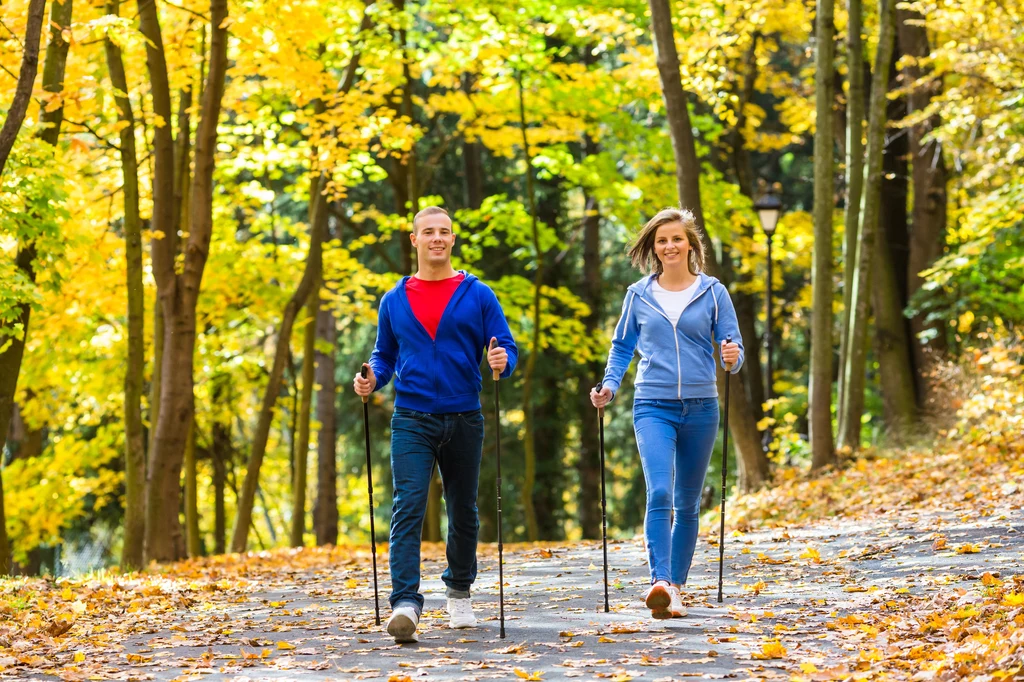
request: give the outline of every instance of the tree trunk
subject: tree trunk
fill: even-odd
[[[589,395],[589,387],[598,383],[603,377],[603,365],[597,360],[588,363],[579,391],[580,452],[577,468],[581,493],[578,497],[579,522],[583,539],[597,539],[601,532],[601,516],[598,504],[600,492],[600,472],[599,427],[596,409],[592,405]],[[586,335],[591,338],[597,333],[604,311],[601,267],[600,214],[599,205],[595,197],[585,195],[585,213],[583,219],[583,277],[581,298],[591,311],[583,321]],[[584,155],[589,156],[599,153],[599,145],[588,136],[584,139]]]
[[[212,401],[214,414],[211,426],[211,461],[213,473],[212,480],[214,491],[214,554],[224,554],[226,550],[226,533],[225,488],[227,477],[227,469],[231,461],[231,419],[229,375],[221,374],[214,378]]]
[[[880,211],[889,70],[894,44],[894,27],[891,19],[894,0],[881,0],[880,15],[883,20],[880,26],[879,47],[872,79],[867,140],[867,166],[856,243],[855,262],[851,292],[851,319],[848,332],[847,348],[849,355],[844,371],[846,388],[844,412],[844,444],[856,450],[860,445],[860,428],[863,404],[866,345],[869,304],[873,287],[875,260],[883,249],[878,248],[878,226],[880,222]]]
[[[108,38],[105,42],[106,59],[121,127],[119,145],[122,169],[124,213],[123,221],[127,267],[128,352],[125,381],[125,492],[124,537],[121,564],[123,570],[135,570],[143,567],[143,548],[145,524],[145,449],[141,408],[145,367],[144,296],[141,224],[139,209],[138,167],[135,142],[135,124],[121,50]],[[120,0],[108,0],[107,14],[119,15]]]
[[[162,306],[160,301],[159,292],[154,296],[153,309],[153,347],[152,378],[150,387],[149,410],[149,427],[144,470],[155,448],[156,428],[158,423],[161,392],[164,336],[165,332]]]
[[[317,498],[314,510],[314,527],[317,545],[336,544],[338,537],[338,514],[335,405],[336,399],[335,372],[335,358],[336,336],[335,320],[328,301],[321,299],[316,321],[318,345],[322,348],[316,352],[316,382],[320,387],[317,399],[317,420],[320,426],[317,442],[318,459],[317,480]],[[331,349],[325,353],[324,348]]]
[[[754,420],[759,423],[764,416],[765,384],[771,389],[771,377],[762,378],[759,350],[761,346],[756,331],[756,311],[761,298],[747,292],[752,276],[748,273],[735,276],[730,260],[723,262],[723,280],[730,284],[735,281],[740,285],[733,297],[740,333],[748,348],[745,363],[750,370],[740,373],[749,403],[754,412]],[[756,31],[752,36],[744,61],[744,74],[738,95],[737,120],[732,132],[732,159],[737,181],[742,193],[751,199],[755,199],[755,181],[751,157],[743,132],[746,126],[745,106],[753,100],[757,72],[756,49],[759,35]],[[753,241],[753,225],[747,225],[744,237]],[[764,443],[764,434],[761,439]]]
[[[0,176],[22,123],[38,67],[38,51],[45,2],[30,2],[23,61],[15,96],[0,134]],[[3,451],[14,407],[14,400],[29,327],[31,307],[26,303],[21,308],[18,321],[21,325],[21,334],[10,339],[7,347],[0,355],[0,456]],[[71,25],[72,0],[67,0],[63,5],[56,3],[51,8],[51,35],[46,52],[41,86],[45,92],[59,96],[63,92],[66,60],[69,44],[63,38],[62,31]],[[44,111],[39,118],[43,125],[38,138],[52,146],[56,146],[63,120],[64,108],[62,104],[51,111]],[[6,528],[2,483],[0,478],[0,575],[8,574],[12,568],[10,548]],[[37,274],[35,269],[36,251],[34,241],[18,247],[14,265],[34,284]],[[27,78],[25,101],[21,103],[23,83]]]
[[[166,123],[153,128],[152,218],[151,225],[154,236],[151,242],[152,265],[158,293],[159,319],[162,335],[154,345],[159,367],[155,368],[151,420],[151,438],[146,475],[146,516],[144,546],[144,560],[154,559],[168,561],[182,557],[181,531],[178,517],[179,473],[185,443],[180,437],[191,424],[191,353],[183,354],[179,347],[184,341],[191,349],[191,340],[174,335],[183,321],[174,317],[172,308],[176,281],[174,262],[177,254],[178,234],[174,219],[174,189],[175,167],[173,133],[170,125],[172,110],[167,68],[158,13],[155,0],[137,0],[140,29],[146,39],[147,66],[154,115]],[[179,385],[185,371],[189,374],[187,393],[182,394]]]
[[[322,274],[322,243],[326,232],[329,206],[326,194],[329,181],[329,176],[321,172],[315,190],[311,194],[310,201],[314,203],[310,213],[310,242],[309,253],[303,274],[295,293],[284,309],[273,364],[254,436],[242,489],[239,494],[236,521],[232,535],[231,550],[240,553],[246,550],[249,529],[251,525],[254,501],[259,485],[259,473],[265,453],[274,408],[280,389],[284,368],[288,355],[292,326],[299,309],[306,301]],[[348,93],[355,81],[361,54],[356,52],[349,63],[338,92],[341,96]],[[360,35],[371,27],[370,15],[365,12],[360,27]]]
[[[532,494],[535,514],[538,525],[538,540],[565,540],[565,494],[568,485],[569,473],[565,465],[566,425],[572,417],[563,406],[565,369],[560,366],[565,360],[554,348],[540,349],[538,386],[533,431],[537,484],[533,487]],[[564,236],[559,216],[563,213],[562,178],[554,176],[535,181],[538,222],[552,228],[560,241]],[[554,256],[545,267],[543,286],[556,289],[566,284],[566,261]]]
[[[887,428],[898,431],[912,424],[916,418],[916,400],[913,375],[900,290],[904,281],[900,282],[884,222],[881,217],[872,216],[872,221],[867,225],[875,231],[875,266],[873,275],[872,304],[874,309],[876,353],[878,358]],[[884,145],[884,123],[887,118],[888,92],[891,62],[895,45],[895,0],[883,0],[884,4],[880,11],[880,43],[872,88],[872,114],[879,117],[879,129],[871,128],[870,134],[879,136],[879,145]],[[881,158],[876,197],[880,199],[883,190],[885,162]],[[865,204],[865,219],[870,211],[883,209],[882,202],[878,200],[876,208]],[[884,155],[884,147],[878,151],[880,156]],[[876,182],[872,175],[868,182]],[[869,154],[869,167],[872,161]]]
[[[677,189],[681,205],[691,209],[702,229],[704,224],[699,184],[700,167],[697,158],[685,93],[682,89],[678,55],[675,44],[670,6],[668,0],[649,0],[652,30],[660,79],[676,164]],[[754,418],[754,412],[744,391],[735,391],[730,396],[729,415],[732,440],[736,448],[741,490],[756,490],[767,481],[770,475],[767,457],[763,451]],[[708,241],[706,248],[709,274],[718,275],[721,270],[713,245]],[[724,374],[718,377],[719,394],[724,394]]]
[[[194,423],[192,428],[188,433],[184,458],[185,466],[184,476],[185,480],[185,496],[186,542],[188,557],[193,558],[202,556],[202,545],[199,528],[198,493],[196,458],[195,435],[196,428]]]
[[[920,272],[931,266],[943,251],[947,217],[947,173],[940,143],[925,138],[942,122],[936,115],[908,129],[913,187],[913,202],[909,249],[907,290],[910,297],[924,284]],[[910,342],[914,352],[917,382],[918,407],[925,411],[939,409],[930,376],[937,360],[936,355],[944,351],[945,332],[937,322],[925,323],[923,313],[910,319],[912,335]],[[898,37],[903,53],[918,60],[928,56],[930,51],[926,29],[919,24],[924,18],[916,12],[898,9]],[[914,61],[904,69],[906,83],[914,83],[929,75],[933,75],[924,85],[913,89],[907,95],[909,113],[923,111],[941,90],[941,83],[934,75],[932,67],[923,67]],[[923,334],[930,338],[922,342],[919,336]]]
[[[907,273],[909,246],[908,217],[909,137],[906,131],[894,130],[890,135],[887,131],[883,157],[883,174],[881,198],[881,230],[889,249],[901,308],[905,308],[907,301]],[[907,115],[905,95],[893,97],[891,91],[887,101],[887,121],[900,121]],[[898,77],[896,66],[900,58],[900,45],[897,37],[889,70],[890,85],[896,84]],[[909,320],[905,320],[905,326],[909,333]]]
[[[533,286],[532,331],[527,360],[523,373],[522,396],[524,415],[524,477],[521,500],[528,541],[539,540],[539,528],[533,502],[533,492],[536,476],[535,422],[532,402],[537,358],[541,351],[540,344],[541,309],[542,297],[541,290],[544,274],[544,255],[541,250],[539,240],[539,231],[532,166],[532,155],[528,139],[522,73],[517,71],[520,123],[525,163],[526,196],[532,225],[532,242],[536,264]]]
[[[209,71],[203,92],[200,121],[196,134],[194,173],[191,184],[190,221],[181,274],[175,270],[176,242],[161,227],[174,229],[174,160],[173,141],[168,124],[154,130],[155,175],[153,193],[153,228],[163,236],[153,242],[153,268],[164,312],[165,332],[159,423],[147,475],[147,504],[145,553],[147,560],[170,561],[181,558],[184,548],[178,512],[179,484],[186,440],[193,418],[193,358],[196,329],[195,310],[212,234],[213,176],[218,126],[227,65],[227,0],[210,0],[211,30]],[[155,6],[148,0],[139,0],[140,25],[148,40],[147,51],[155,113],[170,121],[170,103],[166,66]]]
[[[834,0],[818,0],[815,30],[816,62],[816,127],[814,141],[814,252],[812,272],[812,302],[811,359],[809,389],[809,434],[812,453],[812,468],[821,468],[835,462],[831,417],[832,363],[832,298],[832,230],[834,183],[833,81],[834,59]]]
[[[846,177],[847,191],[844,230],[844,302],[840,344],[840,363],[837,418],[838,424],[838,448],[859,448],[860,416],[863,410],[864,372],[862,351],[860,367],[850,366],[852,355],[849,345],[852,319],[855,313],[853,291],[861,200],[864,178],[864,159],[863,126],[865,103],[864,82],[863,11],[862,0],[847,0],[849,23],[847,31],[847,63],[849,78],[847,105]],[[852,394],[847,383],[848,374],[854,383]],[[858,396],[860,400],[851,402],[851,396]]]
[[[41,32],[45,7],[45,0],[30,0],[28,7],[28,16],[22,61],[14,96],[0,131],[0,176],[2,174],[27,112],[38,67]],[[11,406],[4,406],[5,413],[9,413]],[[6,437],[6,423],[1,434]],[[9,420],[11,416],[7,415],[4,419]]]
[[[298,420],[298,440],[295,452],[295,471],[293,485],[293,504],[290,540],[292,547],[302,547],[305,528],[305,513],[308,455],[310,436],[311,409],[313,386],[315,379],[315,362],[316,322],[320,301],[320,287],[318,281],[312,289],[307,305],[308,318],[304,332],[304,347],[302,373],[302,384]]]
[[[477,142],[472,142],[463,139],[463,156],[465,189],[466,193],[466,206],[472,209],[479,209],[483,200],[483,168],[481,144]],[[474,79],[473,74],[464,74],[462,78],[462,91],[468,97],[472,96]]]
[[[318,184],[317,192],[312,198],[316,205],[311,223],[311,231],[309,253],[303,274],[295,293],[285,307],[279,329],[273,365],[265,392],[243,484],[238,503],[238,510],[232,538],[231,552],[246,552],[248,536],[255,496],[259,483],[259,475],[265,453],[275,406],[280,392],[284,369],[287,359],[293,324],[300,308],[306,304],[320,278],[321,270],[322,241],[327,219],[327,203],[325,194],[328,182],[326,175],[322,175]]]

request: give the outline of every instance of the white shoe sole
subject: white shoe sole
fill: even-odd
[[[418,641],[416,634],[416,630],[417,624],[407,616],[399,614],[392,617],[387,624],[387,632],[395,639],[396,643],[414,643]]]
[[[457,621],[451,620],[449,626],[452,629],[463,629],[475,627],[477,625],[477,621],[474,617],[474,619],[470,621]]]

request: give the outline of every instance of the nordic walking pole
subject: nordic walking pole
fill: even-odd
[[[372,473],[368,410],[368,396],[362,396],[363,409],[367,474],[371,544],[375,609],[375,622],[377,626],[381,625],[379,606],[378,584],[376,554]],[[367,378],[368,365],[364,363],[360,372],[363,379]]]
[[[722,450],[722,476],[721,499],[719,554],[719,573],[717,603],[723,603],[723,580],[725,536],[725,518],[727,471],[727,460],[729,429],[729,404],[730,380],[732,363],[725,363],[726,373],[725,384],[723,449]],[[731,335],[727,337],[726,343],[731,343]]]
[[[499,389],[500,372],[492,369],[492,375],[494,387],[495,410],[496,458],[496,474],[498,534],[499,566],[499,593],[500,627],[499,635],[503,640],[506,636],[505,625],[503,587],[503,538],[502,513],[501,440],[501,431]],[[493,350],[497,343],[496,338],[492,338],[489,345],[488,350]]]
[[[607,534],[606,507],[605,466],[604,427],[604,408],[597,408],[599,425],[599,435],[601,478],[601,499],[602,521],[603,561],[604,577],[604,612],[609,614],[608,571]],[[597,393],[601,393],[603,386],[603,381],[599,381],[595,389]]]

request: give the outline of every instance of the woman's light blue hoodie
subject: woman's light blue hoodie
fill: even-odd
[[[715,358],[716,348],[729,337],[740,347],[739,361],[732,367],[732,373],[738,372],[744,360],[745,355],[734,308],[727,289],[718,279],[701,273],[696,293],[674,326],[654,297],[650,287],[655,275],[645,277],[629,287],[623,302],[622,313],[614,333],[603,384],[616,393],[637,349],[641,357],[635,383],[635,399],[681,399],[717,397]]]

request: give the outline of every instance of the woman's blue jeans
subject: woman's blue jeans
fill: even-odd
[[[449,597],[468,597],[477,573],[476,553],[479,527],[477,498],[485,420],[480,411],[443,414],[430,414],[396,407],[391,420],[391,454],[394,492],[389,551],[392,591],[389,601],[392,607],[410,605],[421,613],[425,597],[420,593],[421,535],[434,463],[439,465],[447,509],[448,529],[446,548],[448,566],[442,575]]]
[[[705,476],[717,435],[719,420],[718,398],[696,398],[680,400],[636,400],[634,404],[634,426],[647,489],[647,506],[645,524],[645,538],[648,552],[652,583],[663,580],[680,585],[686,584],[698,534],[700,502]]]

